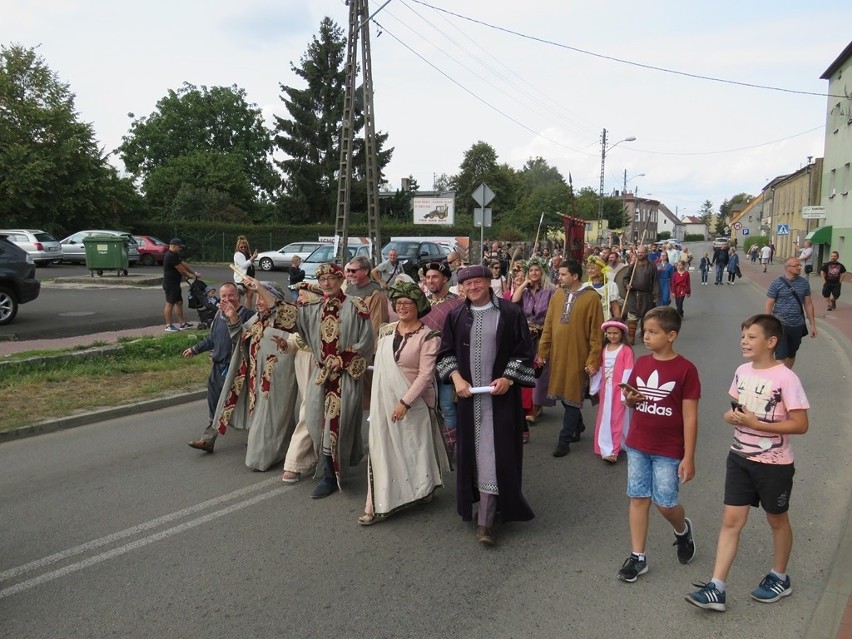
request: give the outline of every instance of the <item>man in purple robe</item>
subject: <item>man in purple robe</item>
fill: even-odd
[[[534,387],[535,380],[532,362],[534,354],[526,319],[518,306],[495,297],[490,288],[490,272],[482,265],[473,265],[460,270],[459,282],[465,286],[466,301],[448,315],[442,330],[442,342],[437,361],[437,371],[442,382],[453,384],[458,395],[457,456],[457,512],[466,522],[472,519],[473,502],[479,501],[475,538],[483,545],[494,545],[493,523],[498,509],[504,521],[526,521],[535,517],[521,491],[523,450],[522,431],[525,422],[519,386]]]

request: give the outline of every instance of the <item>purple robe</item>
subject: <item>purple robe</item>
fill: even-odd
[[[521,386],[534,387],[535,379],[532,364],[534,353],[525,315],[517,305],[491,297],[499,312],[493,365],[489,381],[503,376],[515,382],[504,395],[490,397],[493,409],[491,424],[476,424],[474,414],[474,398],[458,398],[457,480],[457,511],[464,521],[471,521],[473,503],[479,500],[476,455],[476,427],[493,428],[493,450],[499,495],[498,508],[504,521],[525,521],[533,518],[534,514],[521,492],[523,451],[522,430],[525,422],[521,399]],[[437,358],[437,368],[440,381],[451,384],[450,375],[457,370],[467,382],[472,382],[471,356],[479,356],[478,345],[474,342],[472,352],[470,339],[474,321],[469,300],[450,313],[443,327],[441,345]]]

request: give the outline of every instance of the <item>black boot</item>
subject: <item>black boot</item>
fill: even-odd
[[[320,499],[329,496],[338,490],[337,481],[334,471],[332,458],[329,456],[324,456],[325,474],[311,494],[312,499]]]

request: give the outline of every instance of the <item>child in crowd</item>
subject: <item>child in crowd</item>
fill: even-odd
[[[679,501],[679,484],[690,481],[695,475],[694,457],[697,436],[698,404],[701,389],[698,371],[690,361],[674,352],[673,346],[681,327],[681,317],[673,307],[655,307],[644,316],[643,343],[651,353],[638,358],[629,379],[630,388],[626,389],[625,403],[633,409],[627,440],[629,516],[632,551],[617,574],[619,579],[631,583],[649,570],[645,553],[651,501],[674,529],[678,561],[687,565],[695,556],[692,524]]]
[[[708,285],[708,275],[711,264],[711,260],[708,253],[705,253],[700,261],[699,268],[701,275],[701,285]]]
[[[732,408],[724,413],[723,419],[734,428],[733,442],[727,457],[723,515],[712,580],[697,591],[685,596],[687,601],[701,608],[718,611],[726,610],[726,581],[737,553],[740,535],[752,507],[762,505],[772,532],[775,547],[773,567],[750,596],[760,602],[771,603],[791,594],[791,583],[786,571],[792,547],[793,537],[788,511],[795,470],[790,436],[808,431],[808,402],[800,381],[794,372],[774,357],[774,351],[783,331],[780,321],[772,315],[760,314],[751,317],[742,324],[741,349],[746,362],[737,369],[729,390]]]
[[[676,309],[680,316],[684,317],[683,304],[685,298],[691,296],[691,278],[687,268],[687,263],[682,260],[677,263],[677,268],[672,278],[671,286],[676,305]]]
[[[623,322],[616,320],[608,320],[601,325],[606,341],[606,345],[602,352],[601,365],[596,375],[592,378],[590,392],[594,394],[598,386],[600,398],[595,428],[594,445],[594,452],[612,465],[616,463],[628,430],[630,412],[624,404],[622,391],[619,384],[628,380],[634,364],[634,353],[626,339],[628,328]]]

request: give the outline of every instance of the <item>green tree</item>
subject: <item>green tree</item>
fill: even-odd
[[[720,214],[723,219],[730,221],[732,210],[736,204],[748,204],[753,198],[753,196],[744,192],[742,192],[733,196],[729,199],[724,200],[719,209]]]
[[[256,201],[270,197],[280,181],[270,161],[272,145],[271,136],[264,124],[261,109],[247,101],[245,91],[237,86],[211,88],[184,83],[177,91],[171,90],[159,100],[153,113],[134,120],[119,149],[126,167],[135,177],[140,178],[148,203],[163,213],[177,213],[173,200],[184,186],[194,189],[211,189],[228,195],[232,205],[247,211],[254,210]]]
[[[80,121],[75,106],[75,96],[35,51],[18,45],[0,46],[0,217],[5,225],[39,227],[60,235],[89,226],[109,225],[120,226],[127,208],[135,204],[135,195],[129,183],[119,177],[102,155],[95,140],[92,125]]]
[[[564,178],[556,168],[550,166],[541,156],[528,160],[519,174],[521,189],[512,224],[533,237],[544,214],[542,226],[543,232],[550,228],[561,227],[562,221],[555,214],[559,212],[567,214],[570,209],[570,191]]]
[[[703,224],[709,226],[712,217],[714,213],[713,208],[713,203],[709,200],[705,200],[701,206],[699,210],[699,217]]]
[[[492,208],[495,226],[512,223],[512,218],[517,200],[519,183],[515,171],[506,164],[498,164],[496,152],[492,146],[479,140],[466,151],[458,174],[450,178],[450,188],[456,191],[456,201],[457,223],[460,219],[466,222],[472,219],[472,210],[477,206],[472,197],[474,190],[484,181],[495,194],[495,198],[488,206]]]
[[[334,219],[337,202],[338,175],[340,158],[340,135],[344,101],[346,75],[345,70],[346,39],[341,28],[327,16],[320,24],[319,34],[314,36],[298,66],[291,63],[291,70],[308,85],[301,89],[280,84],[282,99],[290,118],[275,116],[275,147],[287,157],[276,163],[284,174],[281,209],[296,221],[319,220],[329,221]],[[364,210],[366,206],[366,159],[364,142],[357,136],[364,126],[362,92],[356,89],[354,101],[351,210]],[[384,149],[388,134],[376,132],[378,182],[382,183],[382,170],[390,160],[394,149]]]

